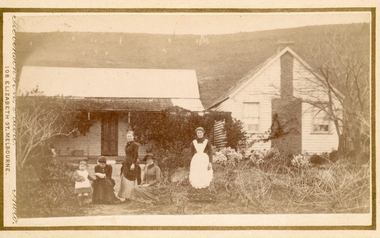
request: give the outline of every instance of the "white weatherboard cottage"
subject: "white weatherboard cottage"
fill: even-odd
[[[214,102],[209,109],[219,111],[226,111],[231,112],[233,117],[242,121],[245,125],[245,129],[249,134],[251,140],[257,139],[259,135],[267,131],[271,128],[274,115],[278,114],[281,121],[281,115],[291,114],[297,119],[298,123],[295,127],[295,132],[288,140],[282,143],[287,143],[284,147],[292,147],[292,153],[310,152],[314,153],[329,152],[338,148],[338,137],[334,123],[327,118],[326,113],[312,105],[328,103],[328,96],[322,78],[313,72],[312,68],[293,51],[288,46],[251,71],[229,90]],[[253,145],[246,151],[268,149],[279,146],[272,141],[262,142],[253,143]],[[281,106],[287,101],[292,102],[290,109]],[[334,99],[334,104],[338,111],[340,104]]]
[[[96,112],[103,115],[95,121],[86,135],[58,137],[52,142],[61,156],[70,156],[75,151],[82,151],[81,156],[124,156],[125,136],[130,124],[130,119],[135,111],[158,112],[173,106],[178,106],[193,111],[204,111],[203,105],[200,100],[197,77],[195,70],[139,69],[111,68],[81,68],[24,66],[20,75],[18,93],[29,92],[37,87],[46,96],[54,96],[61,95],[81,99],[90,99],[102,102],[106,106]],[[146,150],[140,146],[139,156],[144,156]],[[91,111],[87,115],[91,119]]]

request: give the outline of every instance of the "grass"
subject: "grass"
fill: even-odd
[[[336,49],[325,42],[331,41],[335,46],[350,47],[346,42],[362,41],[355,47],[369,56],[370,48],[369,36],[370,28],[368,23],[364,24],[352,24],[311,26],[295,28],[233,34],[207,36],[210,42],[201,46],[196,43],[197,35],[169,35],[147,34],[119,33],[58,32],[50,33],[26,33],[18,32],[16,36],[17,54],[17,67],[21,69],[25,65],[65,67],[125,68],[195,69],[196,70],[200,88],[201,100],[206,108],[211,106],[212,102],[251,70],[259,65],[276,53],[276,44],[278,40],[292,40],[296,43],[291,48],[316,70],[321,64],[321,56],[316,52],[334,53]],[[122,43],[118,43],[122,36]],[[171,39],[170,44],[167,38]]]
[[[238,171],[236,179],[232,185],[235,189],[250,206],[257,207],[261,212],[270,214],[277,213],[283,214],[310,213],[366,213],[370,211],[370,172],[368,166],[360,167],[354,167],[347,161],[341,160],[325,168],[321,168],[314,166],[301,169],[288,168],[284,169],[280,163],[276,166],[270,167],[271,171],[267,172],[244,165]]]
[[[370,191],[370,165],[358,166],[346,160],[340,160],[326,166],[310,166],[302,168],[289,167],[283,157],[273,157],[277,162],[271,162],[264,165],[258,166],[247,160],[234,164],[225,165],[214,164],[214,179],[206,193],[211,194],[213,199],[208,201],[195,201],[191,199],[192,189],[186,177],[170,183],[168,178],[165,181],[169,196],[156,205],[146,205],[135,202],[115,205],[98,205],[78,206],[73,193],[73,182],[66,179],[37,180],[18,183],[18,191],[23,191],[18,194],[18,217],[25,217],[93,216],[102,215],[161,214],[165,215],[188,214],[298,214],[303,213],[308,214],[341,213],[370,213],[371,196]],[[116,181],[115,191],[119,186],[119,180],[120,165],[115,163],[113,176]],[[63,168],[58,162],[55,168]],[[91,164],[89,170],[90,172],[95,165]],[[50,169],[50,174],[54,174],[54,169]],[[60,175],[66,174],[62,171]],[[38,210],[34,209],[38,205]]]

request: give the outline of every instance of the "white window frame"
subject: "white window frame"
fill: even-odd
[[[314,106],[312,112],[312,133],[317,134],[327,134],[331,133],[331,120],[329,119],[327,114],[325,110],[322,109]],[[327,130],[326,130],[323,128],[327,126]]]
[[[251,133],[256,133],[260,131],[260,103],[258,102],[243,102],[242,107],[242,120],[244,123],[244,128],[246,132]],[[257,105],[257,111],[255,112],[251,112],[253,111],[247,113],[245,104],[246,105]],[[249,130],[249,125],[257,125],[257,130]]]

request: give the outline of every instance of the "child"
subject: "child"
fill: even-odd
[[[75,184],[75,194],[78,194],[78,197],[77,197],[79,205],[87,204],[88,197],[91,192],[92,194],[92,188],[89,180],[94,180],[89,174],[87,170],[88,165],[87,165],[86,161],[81,161],[80,160],[78,169],[74,172]]]

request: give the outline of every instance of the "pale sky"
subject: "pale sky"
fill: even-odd
[[[195,34],[200,35],[233,33],[297,27],[311,25],[342,24],[370,22],[371,18],[370,12],[310,12],[288,13],[281,12],[277,13],[270,13],[89,13],[31,13],[19,14],[16,21],[18,25],[18,30],[25,32],[54,32],[58,31],[65,32],[120,32],[143,33],[170,34]]]

